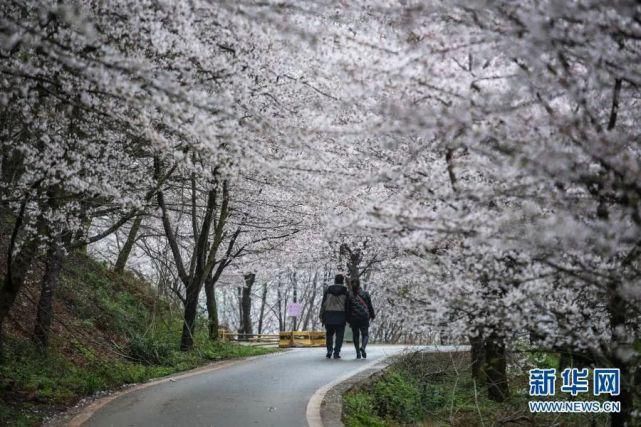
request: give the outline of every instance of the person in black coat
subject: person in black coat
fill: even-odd
[[[349,300],[348,321],[353,333],[353,340],[357,355],[357,359],[366,358],[367,355],[365,350],[368,342],[369,335],[368,331],[370,320],[375,319],[375,312],[372,305],[370,295],[365,291],[360,288],[360,283],[358,279],[351,280],[351,291],[349,294]]]
[[[335,359],[340,359],[340,353],[344,337],[345,328],[349,306],[348,290],[344,285],[344,276],[338,273],[335,277],[335,284],[327,288],[324,292],[320,312],[320,317],[321,323],[326,327],[326,344],[327,352],[326,357],[329,359],[333,355]],[[334,334],[336,339],[334,344]]]

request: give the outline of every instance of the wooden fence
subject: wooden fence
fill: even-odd
[[[325,332],[309,331],[284,331],[277,334],[250,334],[238,333],[226,330],[219,330],[219,338],[224,341],[232,341],[257,345],[277,345],[281,348],[296,347],[325,347]]]

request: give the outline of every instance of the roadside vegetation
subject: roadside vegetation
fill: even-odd
[[[607,426],[609,421],[608,415],[582,414],[530,414],[528,407],[528,373],[522,370],[510,370],[509,379],[513,385],[511,394],[503,403],[490,400],[483,391],[483,386],[473,381],[469,353],[419,353],[404,354],[380,376],[348,392],[343,398],[343,419],[347,427],[415,425],[420,426],[572,426]],[[548,364],[552,367],[558,367],[558,358],[553,355],[545,356],[528,354],[522,363],[530,363],[534,357],[538,366]]]
[[[46,417],[76,403],[81,398],[103,390],[115,389],[125,384],[137,383],[196,367],[211,361],[268,353],[268,349],[211,341],[204,326],[197,329],[194,351],[180,352],[177,344],[182,328],[181,311],[158,296],[150,285],[129,273],[115,273],[103,265],[82,254],[73,254],[65,263],[54,309],[56,313],[51,343],[47,352],[42,352],[31,338],[35,300],[38,293],[37,286],[27,286],[11,315],[5,347],[4,363],[0,364],[0,425],[37,425]]]

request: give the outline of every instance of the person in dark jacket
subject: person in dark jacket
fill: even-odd
[[[340,359],[340,353],[343,341],[347,317],[347,313],[349,309],[349,301],[347,289],[344,285],[344,276],[338,273],[335,277],[335,284],[327,288],[324,293],[320,313],[320,317],[321,323],[326,327],[326,344],[327,352],[326,357],[331,359],[332,353],[335,359]],[[337,337],[334,343],[334,335]]]
[[[368,335],[369,322],[375,318],[375,314],[369,294],[360,288],[360,283],[358,279],[351,280],[351,291],[349,294],[349,303],[348,318],[353,334],[353,340],[357,355],[357,359],[366,358],[367,355],[365,350],[368,342],[369,334]]]

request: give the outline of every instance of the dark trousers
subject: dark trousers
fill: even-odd
[[[330,353],[338,354],[340,353],[344,337],[345,327],[345,323],[340,325],[326,325],[326,342],[327,352]],[[334,343],[334,335],[336,335],[335,345]]]
[[[357,353],[362,349],[360,348],[365,349],[367,345],[369,336],[368,331],[369,325],[350,325],[353,333],[353,342],[356,349]],[[360,345],[358,344],[361,340]],[[360,338],[359,336],[360,333]]]

